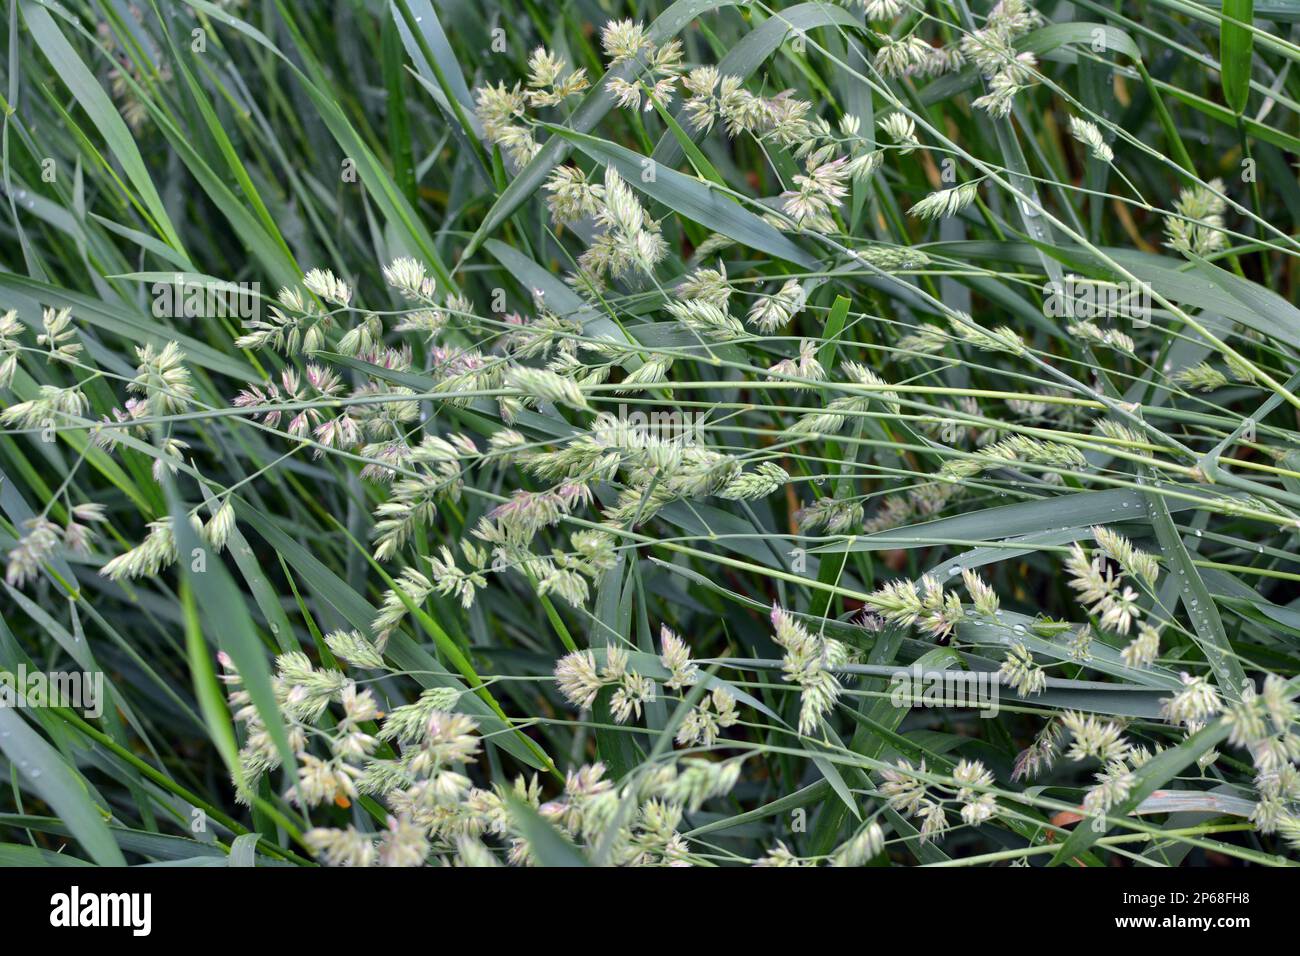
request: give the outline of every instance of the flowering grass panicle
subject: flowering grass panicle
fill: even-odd
[[[16,5],[12,23],[0,343],[0,536],[7,596],[0,666],[102,675],[101,713],[7,708],[0,740],[0,858],[114,865],[228,858],[261,866],[838,866],[1164,863],[1273,866],[1300,853],[1300,692],[1293,649],[1299,397],[1292,321],[1300,211],[1286,180],[1296,122],[1288,43],[1213,4],[1097,5],[860,0],[765,7],[611,1],[547,16],[539,5],[477,7],[481,24],[424,4],[322,4],[120,5]]]

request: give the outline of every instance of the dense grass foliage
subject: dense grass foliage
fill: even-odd
[[[0,544],[5,554],[0,653],[9,706],[0,707],[0,861],[294,865],[1289,865],[1299,847],[1300,312],[1293,303],[1300,278],[1300,3],[1021,0],[565,1],[14,0],[6,6],[0,291]],[[55,674],[47,694],[19,680]]]

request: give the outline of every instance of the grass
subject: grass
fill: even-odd
[[[0,244],[0,546],[7,554],[0,636],[3,702],[0,712],[0,862],[375,864],[1291,866],[1300,847],[1298,712],[1300,474],[1298,5],[1291,2],[1024,3],[917,0],[795,4],[398,1],[63,3],[17,0],[7,7]],[[20,675],[87,675],[87,699],[37,695]]]

